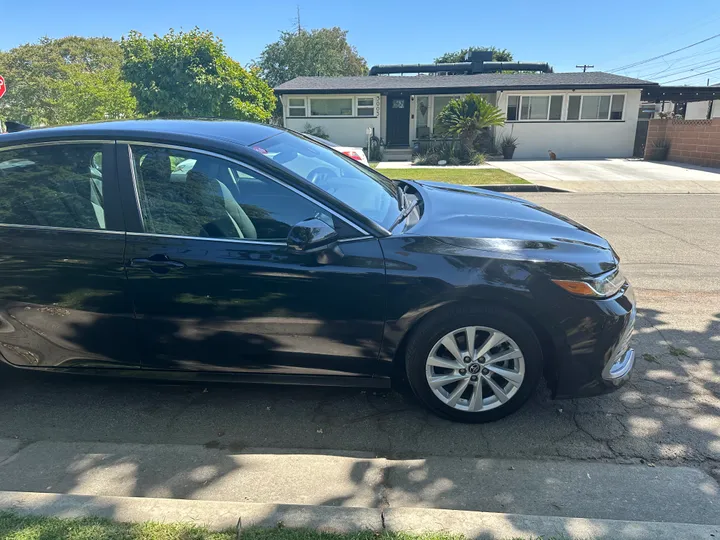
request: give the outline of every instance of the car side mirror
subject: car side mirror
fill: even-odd
[[[316,218],[312,218],[299,222],[290,229],[287,239],[287,245],[289,250],[296,253],[314,253],[335,248],[337,244],[338,235],[335,229],[324,221]]]

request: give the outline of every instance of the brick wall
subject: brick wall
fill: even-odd
[[[653,141],[664,139],[670,141],[670,149],[667,160],[673,161],[720,168],[720,118],[714,118],[710,120],[682,120],[654,119],[649,122],[647,140],[645,148],[645,159],[647,159],[653,147]]]

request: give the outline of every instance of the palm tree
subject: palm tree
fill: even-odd
[[[453,99],[441,110],[437,117],[436,122],[443,130],[457,136],[470,155],[474,153],[474,144],[483,129],[495,126],[502,126],[505,122],[505,118],[501,110],[490,103],[483,97],[473,94],[469,94],[463,98]]]

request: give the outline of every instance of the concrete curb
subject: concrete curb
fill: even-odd
[[[641,539],[664,540],[716,540],[720,532],[720,526],[657,522],[648,522],[536,516],[451,510],[411,508],[390,508],[384,511],[384,524],[387,531],[394,532],[463,534],[467,539],[488,540],[508,540],[512,538],[533,538],[553,536],[571,539],[616,540],[637,540]]]
[[[280,524],[289,528],[305,528],[336,532],[349,532],[362,530],[418,533],[439,532],[464,535],[467,539],[488,540],[508,540],[512,538],[535,538],[539,536],[558,535],[571,538],[591,538],[595,540],[635,540],[649,538],[656,540],[712,540],[720,537],[720,525],[706,525],[552,517],[419,508],[390,508],[383,510],[370,508],[246,503],[129,497],[96,496],[0,491],[0,510],[29,515],[38,515],[65,518],[102,517],[122,522],[190,523],[218,530],[236,529],[239,537],[243,527],[275,527]]]
[[[560,193],[569,193],[571,190],[554,187],[534,183],[532,184],[489,184],[472,186],[496,192],[511,193],[551,192]]]

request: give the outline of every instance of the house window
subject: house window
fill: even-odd
[[[622,120],[623,116],[625,96],[623,95],[613,95],[612,98],[611,105],[610,120]]]
[[[449,104],[452,100],[457,98],[459,96],[448,96],[444,95],[442,96],[434,96],[433,101],[433,126],[437,126],[437,118],[440,113],[445,106]]]
[[[306,109],[305,98],[288,98],[288,116],[293,117],[302,117],[306,116]]]
[[[625,95],[573,95],[569,97],[567,120],[622,120],[623,116]]]
[[[365,98],[357,97],[357,116],[375,116],[375,109],[374,98]]]
[[[428,138],[430,135],[430,130],[428,125],[429,115],[429,96],[417,96],[416,101],[416,138]]]
[[[310,98],[310,106],[311,116],[352,116],[353,110],[353,98]]]
[[[508,103],[506,115],[506,119],[509,121],[517,121],[519,117],[518,113],[520,96],[508,96]]]
[[[533,95],[531,96],[509,96],[506,113],[506,117],[508,121],[536,121],[561,120],[562,116],[563,95]]]

